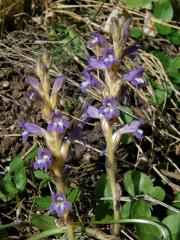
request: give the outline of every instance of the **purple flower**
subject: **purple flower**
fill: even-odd
[[[59,91],[66,80],[66,78],[63,74],[63,76],[60,76],[55,79],[54,82],[52,90],[52,95],[57,93]]]
[[[30,122],[21,121],[20,124],[20,125],[24,130],[23,134],[22,132],[22,137],[23,141],[27,141],[29,134],[39,135],[42,136],[40,135],[45,135],[46,131],[46,130],[37,125]]]
[[[105,97],[103,101],[103,106],[101,106],[98,110],[97,108],[93,106],[89,106],[86,111],[88,117],[96,118],[100,119],[105,118],[108,120],[110,120],[118,117],[120,113],[119,109],[117,109],[116,104],[116,100],[113,98],[109,97]]]
[[[33,90],[29,90],[27,93],[27,95],[29,99],[34,101],[38,101],[42,100],[41,96],[40,95],[37,91]]]
[[[65,128],[69,128],[70,124],[70,122],[68,120],[64,119],[63,118],[61,113],[59,112],[61,111],[56,111],[58,112],[53,112],[51,116],[51,122],[49,123],[47,128],[48,132],[54,131],[58,133],[59,134],[63,133],[63,132]]]
[[[93,57],[89,57],[88,60],[90,66],[94,68],[101,69],[106,69],[111,68],[114,64],[118,64],[119,62],[116,57],[114,52],[113,49],[105,49],[102,56],[98,59],[97,59]]]
[[[95,33],[93,33],[94,38],[89,41],[88,42],[87,44],[89,48],[91,48],[98,45],[102,48],[108,47],[108,43],[106,39],[105,39],[103,35],[97,32]]]
[[[118,117],[120,113],[119,109],[117,109],[116,104],[116,100],[114,98],[110,97],[105,97],[103,101],[103,106],[99,108],[99,113],[102,114],[103,114],[103,115],[106,119],[111,120],[112,118],[116,118]]]
[[[51,160],[52,155],[50,151],[48,150],[50,149],[45,148],[43,151],[40,147],[38,150],[38,159],[35,161],[34,166],[35,169],[45,170],[49,169],[52,161]]]
[[[51,204],[49,209],[51,213],[55,213],[60,217],[62,217],[66,211],[70,211],[72,208],[72,204],[66,200],[65,194],[62,192],[58,193],[52,193],[52,204]]]
[[[80,88],[82,92],[84,92],[88,89],[90,89],[94,87],[95,88],[99,88],[101,87],[101,83],[95,78],[91,72],[92,68],[88,68],[90,67],[86,68],[83,72],[84,77],[85,81],[82,82]]]
[[[83,126],[82,124],[78,124],[76,127],[71,130],[69,137],[68,137],[71,142],[75,141],[76,140],[83,140],[83,142],[85,142],[87,138],[83,131]]]
[[[142,67],[138,67],[138,68],[131,71],[127,74],[124,75],[124,79],[131,82],[131,83],[139,89],[143,87],[144,86],[146,86],[146,82],[145,81],[142,77],[143,76],[144,68]]]
[[[40,94],[41,94],[42,90],[41,84],[40,83],[37,78],[31,76],[27,76],[25,80],[29,85],[31,85],[32,88]]]
[[[131,124],[126,124],[125,126],[119,129],[119,132],[122,134],[128,133],[132,133],[136,135],[135,136],[139,139],[141,139],[143,135],[143,130],[139,129],[140,126],[144,124],[144,120],[136,120],[130,123]]]
[[[141,45],[131,45],[127,47],[126,47],[123,52],[124,57],[125,56],[130,56],[128,57],[134,61],[139,59],[139,50],[143,48],[142,47]]]

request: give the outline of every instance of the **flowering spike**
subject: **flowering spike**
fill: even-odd
[[[65,194],[62,192],[58,193],[52,193],[52,204],[51,204],[49,209],[51,213],[55,213],[60,217],[62,217],[66,212],[71,210],[72,208],[72,204],[66,200]]]
[[[120,113],[119,109],[117,109],[116,104],[116,100],[114,98],[110,97],[105,97],[103,100],[103,105],[101,108],[100,106],[99,113],[102,114],[106,119],[111,120],[112,118],[116,118],[118,117]]]

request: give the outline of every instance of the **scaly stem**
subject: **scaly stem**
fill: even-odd
[[[114,157],[113,147],[112,138],[112,127],[108,124],[104,132],[106,142],[107,152],[107,171],[109,182],[111,187],[113,202],[114,216],[114,220],[115,222],[119,222],[120,218],[120,214],[119,197],[117,192],[116,183],[116,165]],[[119,229],[120,231],[120,225],[116,223],[114,225],[114,231],[115,239],[118,239]]]

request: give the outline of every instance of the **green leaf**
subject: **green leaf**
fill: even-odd
[[[123,183],[127,192],[131,195],[134,196],[142,193],[146,194],[150,194],[153,188],[153,184],[150,178],[150,177],[143,173],[139,171],[136,171],[130,170],[125,173],[124,172],[123,179]]]
[[[122,144],[128,144],[132,143],[134,139],[132,135],[130,134],[124,134],[121,136],[121,140]]]
[[[131,212],[131,218],[141,218],[139,219],[146,217],[151,217],[151,212],[149,204],[144,200],[139,200],[135,201],[132,205]]]
[[[26,172],[25,168],[23,167],[21,167],[16,173],[15,171],[14,180],[14,181],[16,188],[20,190],[21,191],[23,191],[25,189],[27,181]]]
[[[161,24],[157,23],[155,25],[157,30],[159,34],[167,36],[165,35],[167,35],[171,34],[173,30],[172,29],[171,27]]]
[[[172,81],[176,83],[180,83],[180,56],[176,56],[175,58],[171,59],[170,59],[169,63],[169,67],[167,71],[168,76],[172,78],[173,79]]]
[[[150,3],[152,1],[150,0],[122,0],[122,3],[123,1],[126,5],[127,3],[127,6],[139,9],[144,7]]]
[[[180,209],[180,192],[178,192],[175,196],[173,203],[173,206],[179,209]]]
[[[52,203],[52,199],[51,196],[48,196],[44,197],[40,197],[36,198],[36,201],[35,202],[38,207],[45,210],[48,210],[51,203]]]
[[[38,152],[37,148],[35,148],[30,152],[29,152],[25,159],[26,160],[28,161],[36,157],[37,157]]]
[[[166,69],[169,67],[169,58],[165,56],[165,54],[164,53],[157,50],[156,50],[149,52],[155,56],[155,57],[159,59],[162,64],[165,70]]]
[[[51,178],[48,174],[48,173],[38,170],[37,170],[33,172],[35,173],[34,174],[37,179],[44,179],[42,180],[47,179],[51,180]]]
[[[94,192],[95,197],[98,199],[102,197],[107,197],[112,196],[111,188],[109,183],[107,174],[103,174],[96,183],[95,187]]]
[[[6,175],[5,177],[0,183],[1,194],[0,195],[1,199],[5,202],[9,201],[15,197],[18,192],[18,189],[15,187],[13,182],[12,181],[12,177],[10,175]]]
[[[83,196],[83,192],[82,189],[78,188],[71,188],[69,189],[68,189],[67,193],[67,197],[68,201],[72,202],[79,201],[80,201],[81,197]]]
[[[132,122],[134,118],[132,116],[134,115],[131,109],[131,108],[125,106],[121,106],[121,117],[125,124],[126,123],[131,123]]]
[[[133,202],[127,202],[122,206],[121,213],[121,219],[126,219],[130,218],[132,203]]]
[[[23,161],[20,157],[16,157],[10,162],[9,166],[10,170],[9,171],[10,173],[15,171],[15,172],[19,170],[19,168],[22,168],[23,166]]]
[[[56,224],[55,223],[55,218],[51,216],[45,215],[32,215],[31,220],[31,224],[36,227],[40,230],[49,230],[47,229],[57,228]]]
[[[170,231],[172,239],[173,240],[179,240],[180,238],[180,214],[172,214],[174,215],[170,215],[163,219],[162,223],[166,225]]]
[[[153,11],[153,15],[157,18],[167,20],[171,20],[173,17],[173,8],[171,3],[170,0],[159,0],[155,5]]]
[[[150,196],[151,196],[156,199],[160,201],[163,201],[165,197],[165,193],[164,189],[158,186],[155,187],[154,186],[150,194]]]
[[[130,29],[132,39],[133,38],[140,38],[142,36],[142,32],[141,29],[137,28],[138,27],[134,27]]]
[[[176,45],[180,45],[180,30],[173,30],[169,36],[168,37],[171,42]]]
[[[158,228],[149,224],[135,224],[138,237],[138,240],[158,240],[162,239],[162,238],[160,231],[157,229]],[[154,221],[154,217],[150,217],[150,218],[145,217],[144,219],[145,219],[149,220]],[[155,221],[157,222],[157,218]],[[168,238],[167,240],[169,240]]]

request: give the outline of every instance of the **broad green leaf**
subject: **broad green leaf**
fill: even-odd
[[[134,202],[133,203],[131,209],[131,218],[141,218],[139,219],[143,218],[142,219],[145,217],[151,217],[151,212],[149,204],[144,200],[138,200]]]
[[[141,29],[137,28],[138,27],[134,27],[130,29],[132,39],[133,38],[140,38],[142,34],[142,33]]]
[[[1,194],[2,198],[1,199],[6,202],[14,198],[18,192],[18,189],[15,187],[13,182],[12,181],[12,177],[10,176],[7,177],[6,175],[5,177],[0,183]],[[6,199],[5,197],[6,195]]]
[[[167,71],[168,76],[174,79],[172,81],[176,83],[180,83],[180,56],[176,56],[175,58],[171,59],[170,59],[169,63],[169,67]]]
[[[121,117],[125,124],[127,123],[131,123],[132,122],[134,118],[132,116],[134,115],[131,109],[131,108],[124,106],[122,106],[121,109],[122,110],[121,113]]]
[[[10,170],[8,171],[11,172],[18,171],[19,169],[19,168],[23,167],[23,161],[20,157],[16,157],[10,162],[9,166]]]
[[[67,197],[68,201],[72,202],[79,201],[81,200],[79,199],[83,196],[83,192],[82,189],[78,188],[71,188],[69,189],[68,189],[67,193]]]
[[[131,202],[127,202],[122,206],[121,213],[121,219],[126,219],[130,218],[132,203]]]
[[[154,186],[150,194],[150,196],[151,196],[156,199],[162,201],[163,201],[165,197],[165,193],[164,189],[158,186],[155,187]]]
[[[15,172],[14,177],[14,181],[16,188],[20,190],[21,191],[23,191],[25,188],[27,182],[26,171],[24,167],[20,167],[22,168],[19,168],[19,170]]]
[[[127,192],[131,195],[134,196],[142,193],[146,194],[150,194],[153,188],[153,184],[150,178],[150,177],[143,173],[139,171],[136,171],[130,170],[125,173],[124,172],[123,179],[123,183]]]
[[[150,3],[152,1],[150,0],[121,0],[130,7],[131,7],[139,9],[144,7]]]
[[[31,224],[36,227],[40,230],[46,230],[50,229],[55,228],[57,227],[55,223],[55,218],[51,216],[45,215],[32,215],[31,220]]]
[[[170,215],[163,219],[162,223],[166,225],[170,231],[172,239],[173,240],[179,240],[180,238],[180,214],[172,214],[174,215]]]
[[[168,37],[171,42],[176,45],[180,45],[180,30],[173,30],[172,32]]]
[[[95,197],[98,199],[102,197],[107,197],[112,196],[110,185],[109,183],[107,174],[103,174],[98,180],[96,183],[95,187],[94,192]]]
[[[135,224],[138,237],[138,240],[158,240],[162,239],[162,238],[160,231],[157,229],[158,228],[149,224]],[[155,219],[152,217],[148,218],[143,218],[145,219],[153,221]],[[155,221],[157,222],[157,218]],[[166,239],[169,240],[171,239]]]
[[[44,197],[40,197],[36,198],[36,201],[35,202],[38,207],[45,210],[48,210],[49,207],[52,202],[52,200],[51,196],[48,196]]]
[[[167,20],[171,20],[173,17],[173,8],[171,3],[170,0],[159,0],[155,5],[153,9],[153,15],[157,18]]]

